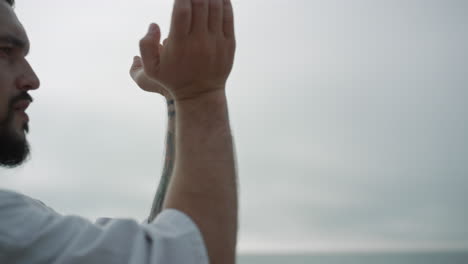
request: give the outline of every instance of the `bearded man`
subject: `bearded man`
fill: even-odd
[[[0,263],[22,264],[47,263],[61,264],[70,263],[105,264],[194,263],[234,264],[237,238],[237,220],[238,204],[234,146],[229,123],[226,90],[226,81],[232,69],[236,44],[235,39],[233,10],[230,0],[175,0],[173,9],[170,33],[166,40],[160,45],[161,32],[158,24],[151,24],[147,33],[140,41],[140,56],[136,56],[129,73],[141,89],[161,94],[167,99],[169,110],[169,123],[167,136],[166,167],[149,218],[142,223],[129,219],[115,219],[103,218],[93,223],[81,217],[61,215],[37,200],[11,190],[0,190]],[[0,166],[11,169],[24,163],[29,156],[29,146],[26,135],[29,131],[27,109],[33,100],[29,93],[40,88],[40,82],[27,59],[30,43],[26,32],[13,10],[14,0],[0,0]]]

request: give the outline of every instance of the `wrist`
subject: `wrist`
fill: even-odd
[[[177,125],[182,129],[200,129],[206,131],[210,131],[214,129],[219,132],[223,130],[223,133],[229,133],[228,105],[226,95],[223,90],[220,92],[207,93],[195,98],[180,100],[176,100],[175,108],[177,113]]]
[[[217,106],[222,106],[227,104],[227,99],[225,89],[216,90],[201,94],[195,97],[180,99],[174,98],[174,105],[177,105],[177,107],[188,108],[196,106],[201,108],[205,108],[205,107],[209,108]]]

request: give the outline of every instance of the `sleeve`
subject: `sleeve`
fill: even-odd
[[[94,223],[78,216],[63,216],[53,211],[39,207],[20,196],[8,196],[0,195],[0,263],[30,264],[39,263],[62,264],[76,264],[80,263],[95,264],[183,264],[208,264],[208,254],[202,236],[197,226],[188,215],[175,209],[167,209],[161,212],[155,220],[151,223],[140,224],[131,219],[117,219],[101,218]]]

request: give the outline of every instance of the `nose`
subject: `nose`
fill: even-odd
[[[17,86],[19,90],[25,91],[38,89],[40,86],[40,81],[36,74],[32,68],[28,61],[24,60],[23,66],[21,72],[22,72],[17,80]]]

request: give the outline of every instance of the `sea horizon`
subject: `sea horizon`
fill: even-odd
[[[326,252],[296,252],[288,253],[284,252],[278,253],[258,253],[250,252],[237,254],[237,264],[275,264],[279,263],[298,264],[312,263],[329,264],[419,264],[468,264],[468,249],[458,249],[456,250],[391,250],[369,251],[348,251]]]

